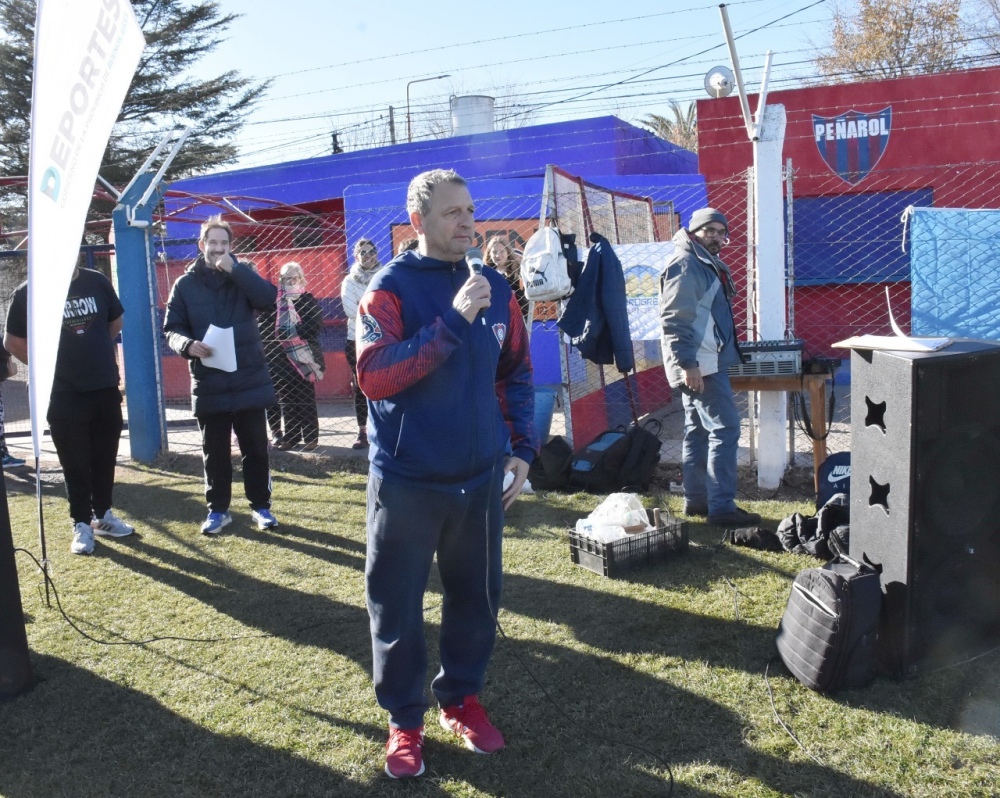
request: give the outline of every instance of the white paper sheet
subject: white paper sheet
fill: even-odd
[[[220,328],[210,324],[202,342],[212,348],[214,354],[201,358],[202,363],[206,366],[228,372],[235,372],[237,367],[233,331],[232,327]]]
[[[903,351],[924,352],[941,350],[953,341],[949,338],[910,337],[904,334],[896,322],[892,313],[888,287],[886,287],[886,295],[890,324],[894,335],[866,335],[854,336],[843,341],[832,343],[834,347]]]

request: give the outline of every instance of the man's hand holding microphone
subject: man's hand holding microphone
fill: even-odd
[[[473,248],[466,253],[466,259],[470,272],[469,278],[459,290],[453,301],[453,306],[471,325],[481,311],[489,307],[491,303],[491,290],[488,280],[482,274],[484,264],[481,249]],[[480,315],[481,323],[485,325],[485,318]]]

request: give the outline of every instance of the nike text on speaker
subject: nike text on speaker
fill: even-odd
[[[1000,642],[1000,345],[960,339],[938,352],[925,353],[855,350],[851,362],[851,557],[881,565],[885,599],[881,636],[884,667],[908,677],[983,652]]]

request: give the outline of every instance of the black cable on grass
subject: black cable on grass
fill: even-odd
[[[765,684],[767,688],[773,715],[778,723],[789,736],[809,758],[821,767],[826,767],[824,763],[809,751],[801,742],[781,718],[778,712],[775,704],[773,691],[769,682],[768,675],[769,665],[776,659],[772,656],[765,667],[764,678]]]
[[[260,639],[276,637],[274,633],[266,633],[207,638],[196,638],[170,635],[156,636],[141,640],[129,640],[109,641],[96,638],[81,629],[70,617],[62,607],[58,592],[49,574],[41,567],[41,563],[32,552],[22,548],[14,548],[15,553],[19,552],[27,555],[36,565],[43,574],[46,584],[51,588],[60,614],[73,629],[84,638],[100,645],[113,646],[125,645],[138,646],[146,645],[155,642],[172,640],[177,641],[199,643],[210,643],[227,642],[251,639]],[[295,631],[303,631],[328,624],[329,620],[297,628]]]
[[[733,543],[733,529],[725,529],[722,537],[718,544],[715,545],[712,549],[712,554],[716,553],[728,543]]]

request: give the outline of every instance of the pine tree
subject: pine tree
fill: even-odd
[[[232,70],[206,80],[191,74],[201,57],[214,50],[237,15],[224,13],[213,0],[130,0],[147,43],[102,161],[100,176],[120,189],[125,186],[161,139],[180,119],[196,126],[166,176],[176,178],[210,170],[235,160],[238,154],[234,141],[246,118],[269,86],[269,81],[255,82]],[[0,135],[0,177],[25,176],[28,168],[30,108],[35,7],[34,0],[0,0]],[[0,178],[0,199],[7,213],[23,209],[24,187],[7,185]],[[111,207],[96,203],[91,212],[107,214]]]

